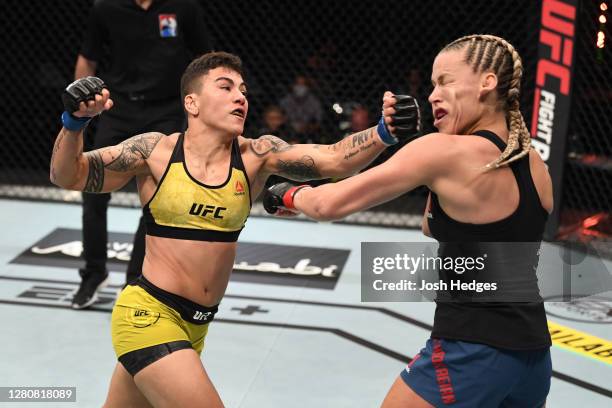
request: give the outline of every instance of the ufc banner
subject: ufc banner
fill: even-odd
[[[566,142],[569,120],[576,37],[576,23],[578,0],[543,0],[542,4],[538,58],[531,129],[532,145],[539,153],[548,166],[553,183],[555,208],[549,219],[545,233],[545,238],[550,240],[554,238],[559,224],[559,211],[562,194],[562,184]]]

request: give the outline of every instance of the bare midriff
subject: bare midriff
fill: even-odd
[[[237,246],[237,242],[222,242],[192,241],[146,235],[146,253],[143,265],[143,276],[154,285],[164,290],[205,306],[213,306],[218,304],[225,293],[233,267]]]

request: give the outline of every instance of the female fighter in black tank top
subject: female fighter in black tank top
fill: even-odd
[[[521,277],[523,287],[528,287],[532,291],[530,299],[536,301],[520,302],[437,301],[432,337],[466,341],[480,343],[500,348],[516,350],[528,350],[549,347],[551,343],[544,306],[537,292],[537,281],[535,273],[538,257],[537,252],[539,248],[548,214],[542,206],[536,189],[532,179],[528,156],[509,164],[517,183],[520,195],[519,203],[514,213],[502,220],[486,224],[470,224],[457,221],[449,217],[442,209],[435,193],[431,192],[431,208],[428,217],[429,230],[434,238],[440,242],[439,257],[443,258],[446,252],[453,252],[465,245],[483,243],[518,243],[496,246],[499,251],[511,251],[504,256],[506,264],[497,270],[505,271],[500,282],[516,280],[517,276]],[[496,135],[488,131],[477,131],[476,135],[483,137],[495,144],[502,152],[507,145]],[[535,249],[531,255],[516,253],[516,248],[520,248],[520,243],[534,243]]]

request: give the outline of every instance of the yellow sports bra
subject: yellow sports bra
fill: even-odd
[[[238,140],[232,142],[230,167],[226,181],[220,185],[214,186],[205,185],[191,176],[185,164],[183,143],[185,134],[181,133],[178,138],[167,167],[151,200],[144,206],[143,210],[148,235],[190,240],[232,242],[236,242],[250,212],[251,202],[249,181],[242,160]]]

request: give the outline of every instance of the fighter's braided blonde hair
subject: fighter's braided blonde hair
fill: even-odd
[[[497,75],[498,80],[497,89],[499,101],[503,104],[503,108],[506,113],[506,119],[509,129],[509,134],[507,147],[496,160],[487,164],[486,169],[492,169],[504,166],[527,155],[531,149],[531,138],[519,108],[520,83],[523,69],[521,59],[518,53],[512,45],[502,38],[493,35],[475,34],[462,37],[445,46],[441,52],[451,50],[460,50],[467,47],[465,62],[473,68],[474,72],[481,72],[490,71]],[[521,149],[519,153],[510,158],[511,154],[519,147],[519,142]]]

